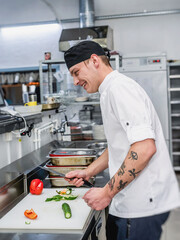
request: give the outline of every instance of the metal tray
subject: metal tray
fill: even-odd
[[[42,111],[50,110],[57,109],[60,107],[60,103],[53,103],[51,104],[42,104]]]
[[[72,157],[79,156],[87,156],[96,155],[96,151],[94,149],[84,148],[61,148],[59,149],[53,150],[49,152],[49,157],[69,157],[74,156]]]
[[[86,166],[90,164],[96,159],[96,155],[92,156],[78,156],[72,157],[74,156],[68,157],[55,157],[50,158],[51,161],[53,165],[59,166],[66,165],[82,165]]]
[[[49,178],[51,182],[52,186],[57,187],[62,187],[60,186],[64,187],[69,186],[75,187],[75,186],[67,182],[64,178],[60,177],[56,177],[53,176],[49,177]],[[95,181],[94,178],[90,178],[89,181],[89,183],[90,181],[93,185]]]
[[[74,166],[75,165],[71,166],[73,165],[66,166],[68,165],[60,166],[56,166],[52,165],[51,161],[49,161],[46,163],[46,167],[50,169],[52,169],[60,173],[66,174],[67,173],[71,171],[78,170],[82,170],[86,168],[88,167],[86,166],[81,165],[79,166],[80,165]],[[49,176],[57,176],[57,175],[53,173],[49,173]]]

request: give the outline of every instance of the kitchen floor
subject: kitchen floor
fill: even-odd
[[[163,227],[163,233],[160,240],[179,240],[180,238],[180,208],[176,208],[178,209],[172,210],[170,215],[169,218]],[[180,173],[177,173],[176,175],[180,186]]]
[[[160,240],[180,240],[180,208],[176,208],[178,209],[173,210],[170,215],[167,221],[163,227],[163,232]],[[99,240],[106,240],[105,233],[104,229],[100,232],[99,236]],[[180,186],[180,173],[177,173],[176,175]],[[103,224],[105,221],[105,217],[103,220]]]

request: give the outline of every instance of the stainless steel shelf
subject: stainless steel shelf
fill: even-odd
[[[176,87],[178,88],[170,88],[169,91],[171,92],[176,91],[180,91],[180,87]]]
[[[180,166],[175,166],[173,167],[175,171],[180,171]]]
[[[172,142],[176,143],[180,143],[180,139],[172,139]]]
[[[180,130],[180,126],[172,126],[171,129],[176,130]]]
[[[172,112],[171,117],[180,117],[180,113],[173,113]]]
[[[69,103],[72,105],[98,105],[101,103],[98,101],[87,101],[85,102],[76,101]]]
[[[179,119],[180,121],[180,106],[177,104],[180,104],[180,61],[173,63],[169,63],[169,74],[170,74],[168,79],[169,81],[168,86],[169,98],[170,116],[170,141],[172,146],[171,147],[171,151],[170,153],[172,158],[174,169],[174,170],[179,171],[180,171],[180,137],[179,139],[180,124]]]
[[[173,100],[169,102],[172,104],[180,104],[180,100]]]
[[[180,156],[180,152],[173,152],[173,155]]]
[[[169,78],[171,79],[175,79],[180,78],[180,75],[170,75]]]

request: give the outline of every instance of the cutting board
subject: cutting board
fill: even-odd
[[[43,189],[42,195],[33,195],[30,193],[22,200],[2,218],[0,220],[0,232],[27,232],[52,233],[66,232],[67,230],[73,232],[81,232],[85,226],[85,224],[92,211],[92,209],[86,204],[82,198],[83,196],[89,189],[85,188],[74,188],[73,194],[78,195],[78,199],[66,201],[62,200],[57,202],[53,201],[49,202],[45,202],[46,198],[51,197],[57,194],[55,190],[62,190],[62,188],[51,188],[49,189]],[[62,205],[65,201],[70,205],[72,212],[72,216],[70,219],[66,219],[62,209]],[[29,219],[24,216],[24,211],[32,209],[37,213],[38,217],[34,220]],[[31,222],[28,225],[24,222]]]

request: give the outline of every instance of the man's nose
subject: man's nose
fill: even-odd
[[[79,83],[79,81],[77,77],[75,77],[73,78],[74,84],[74,85],[78,85]]]

